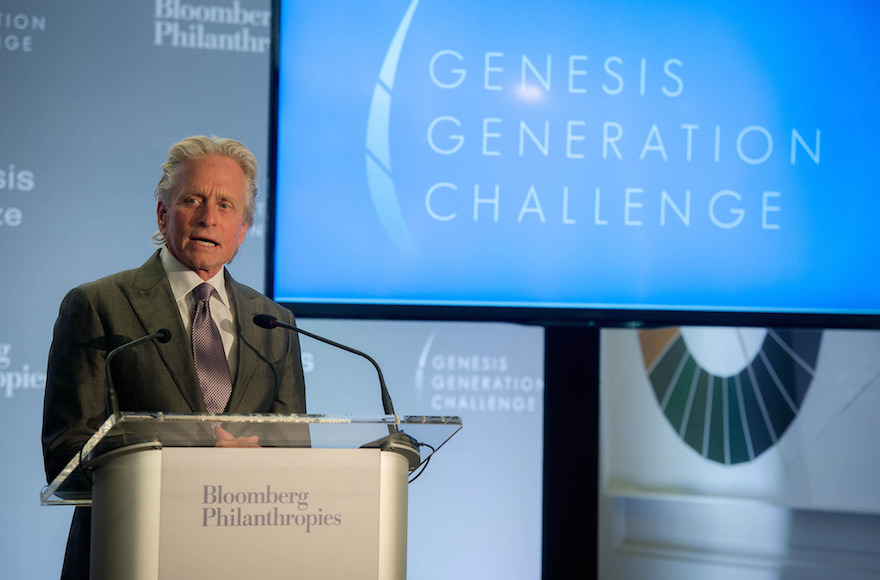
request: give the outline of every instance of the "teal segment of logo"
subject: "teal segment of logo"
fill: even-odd
[[[704,368],[690,350],[681,332],[663,329],[640,332],[640,339],[646,369],[660,408],[681,439],[700,455],[714,462],[731,465],[752,461],[778,442],[798,413],[814,375],[822,334],[821,330],[790,330],[768,329],[760,350],[737,372],[722,376]]]

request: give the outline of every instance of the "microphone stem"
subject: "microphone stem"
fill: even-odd
[[[274,325],[293,330],[311,338],[360,356],[366,359],[373,365],[377,372],[380,384],[383,408],[386,415],[395,415],[393,406],[385,381],[384,376],[378,364],[372,357],[361,351],[326,338],[312,333],[301,328],[276,320]]]
[[[120,352],[152,339],[157,339],[161,342],[167,342],[170,338],[170,333],[165,329],[160,329],[158,332],[144,336],[124,344],[112,350],[105,358],[105,374],[106,404],[108,417],[119,413],[120,411],[116,392],[110,368],[110,364],[114,357]]]

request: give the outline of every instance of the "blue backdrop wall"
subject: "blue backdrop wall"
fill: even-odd
[[[95,1],[5,0],[0,5],[0,68],[5,83],[0,98],[0,307],[0,434],[3,440],[0,504],[1,578],[47,579],[58,577],[71,509],[39,506],[38,493],[44,482],[39,438],[47,352],[58,306],[65,293],[75,285],[142,264],[154,249],[150,237],[156,228],[154,190],[168,146],[191,133],[238,138],[252,149],[265,170],[268,145],[270,2],[266,0],[209,0],[189,3],[176,0]],[[540,575],[543,360],[541,329],[501,325],[309,321],[304,326],[367,350],[383,365],[400,413],[461,415],[467,426],[411,489],[410,571],[411,577],[536,578]],[[310,411],[322,413],[379,413],[381,409],[371,369],[304,341]],[[238,280],[263,290],[265,273],[266,174],[261,176],[256,223],[230,270]],[[470,385],[487,381],[500,387],[493,392],[475,391]],[[486,462],[485,442],[493,441],[496,463]],[[234,15],[232,24],[222,22],[219,13]]]

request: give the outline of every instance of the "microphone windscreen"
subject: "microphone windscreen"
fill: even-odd
[[[277,318],[271,315],[265,314],[258,314],[254,316],[253,321],[256,325],[267,329],[271,329],[276,326]]]

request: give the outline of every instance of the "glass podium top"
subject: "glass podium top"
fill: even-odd
[[[219,425],[237,437],[258,435],[260,447],[344,449],[374,448],[401,453],[408,458],[411,471],[423,464],[462,428],[460,417],[420,416],[350,416],[257,414],[241,415],[207,414],[119,413],[109,417],[52,482],[41,491],[40,497],[42,505],[91,505],[89,463],[106,454],[126,449],[174,447],[215,447],[217,442],[213,429]]]

